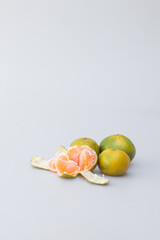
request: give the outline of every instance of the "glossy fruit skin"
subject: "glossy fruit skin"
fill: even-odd
[[[129,155],[131,161],[132,161],[136,153],[136,149],[134,145],[130,139],[125,136],[118,134],[116,135],[112,135],[103,139],[100,144],[100,152],[102,152],[107,149],[113,148],[123,151]]]
[[[115,149],[111,148],[113,149],[107,149],[102,152],[99,156],[99,162],[98,164],[100,169],[104,174],[114,176],[118,176],[122,175],[126,172],[130,165],[130,159],[128,155],[124,152],[120,150]]]
[[[84,145],[88,146],[94,150],[96,153],[98,157],[100,151],[99,146],[96,142],[97,141],[92,140],[94,139],[88,138],[80,138],[76,139],[76,140],[72,142],[70,146],[80,146]]]

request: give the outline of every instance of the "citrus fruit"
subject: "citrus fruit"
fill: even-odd
[[[112,135],[103,139],[100,144],[100,151],[102,152],[107,149],[113,148],[118,149],[122,151],[123,151],[129,155],[131,161],[133,159],[136,153],[136,150],[134,145],[130,139],[125,136],[118,134],[116,135]]]
[[[130,159],[128,155],[124,152],[120,150],[115,149],[111,148],[113,149],[107,149],[102,152],[99,156],[99,167],[100,169],[104,174],[116,176],[122,175],[126,172],[130,165]]]
[[[80,168],[79,166],[77,166],[76,162],[68,160],[69,161],[59,159],[56,164],[56,169],[59,176],[64,177],[73,177],[77,176],[78,172],[79,174]]]
[[[75,140],[71,143],[70,147],[71,146],[79,146],[86,145],[93,149],[97,154],[98,157],[99,153],[99,147],[97,143],[93,139],[89,138],[79,138]]]
[[[66,155],[67,151],[64,146],[59,146],[57,153],[55,155],[55,157],[54,157],[48,161],[48,166],[49,170],[56,173],[57,172],[55,163],[55,159],[64,160],[66,160],[67,162],[68,159]]]
[[[37,156],[34,156],[31,160],[31,162],[32,166],[44,169],[49,170],[55,173],[58,173],[59,176],[64,177],[75,177],[79,174],[80,174],[86,179],[90,182],[97,184],[106,184],[108,183],[108,179],[99,176],[89,171],[94,168],[94,167],[97,163],[97,155],[95,151],[89,147],[85,146],[81,145],[83,146],[75,146],[71,147],[67,150],[62,146],[60,146],[58,151],[54,157],[49,160],[45,160],[41,157]]]
[[[69,150],[65,152],[61,152],[61,153],[56,155],[56,157],[51,160],[50,159],[49,167],[51,171],[56,172],[59,174],[57,175],[63,176],[63,173],[75,176],[77,175],[79,171],[88,171],[92,169],[97,163],[97,156],[94,150],[87,146],[74,146],[67,149]]]

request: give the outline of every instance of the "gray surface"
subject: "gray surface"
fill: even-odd
[[[36,239],[40,240],[63,239],[103,239],[115,240],[120,239],[156,240],[160,238],[159,226],[160,216],[160,196],[159,192],[160,176],[159,139],[160,129],[159,84],[160,74],[159,70],[160,58],[160,1],[59,1],[1,1],[0,0],[0,105],[1,109],[0,126],[1,165],[0,184],[1,201],[0,210],[0,238],[4,240],[16,239],[21,240]],[[121,133],[128,136],[136,144],[137,154],[126,175],[122,177],[108,177],[111,183],[107,186],[98,186],[90,184],[80,177],[72,180],[59,178],[56,174],[46,171],[35,169],[30,166],[30,159],[33,155],[38,154],[48,158],[52,157],[61,143],[68,147],[71,141],[78,137],[89,136],[100,142],[102,138],[115,133]]]

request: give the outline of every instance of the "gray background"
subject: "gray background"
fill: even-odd
[[[0,238],[4,240],[16,239],[21,240],[36,239],[40,240],[63,239],[103,239],[113,240],[118,239],[152,239],[156,240],[160,238],[159,222],[160,218],[160,196],[159,192],[160,178],[159,136],[160,132],[160,106],[159,85],[160,73],[159,69],[160,61],[160,1],[129,1],[83,0],[79,1],[51,0],[46,1],[34,0],[22,1],[0,0],[0,144],[1,148],[0,201]],[[107,177],[110,181],[109,186],[99,186],[91,184],[80,177],[73,179],[63,179],[50,172],[33,168],[29,165],[31,157],[36,154],[49,158],[53,156],[61,143],[67,147],[77,137],[91,137],[99,143],[104,137],[116,133],[120,133],[128,136],[136,144],[137,154],[125,176],[121,177]],[[97,167],[96,172],[100,173]]]

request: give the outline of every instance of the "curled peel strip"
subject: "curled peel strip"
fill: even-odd
[[[80,174],[88,181],[92,183],[97,184],[103,185],[108,184],[109,180],[104,177],[104,176],[102,177],[98,176],[98,175],[93,173],[90,171],[80,171]]]
[[[32,157],[31,161],[31,165],[35,167],[40,168],[46,170],[50,170],[49,165],[50,161],[52,161],[60,154],[66,153],[67,150],[62,146],[60,146],[56,155],[52,159],[48,160],[44,160],[44,158],[40,156],[36,156]],[[88,181],[92,183],[97,184],[103,185],[108,184],[109,181],[103,176],[104,177],[97,176],[99,175],[93,173],[90,171],[80,171],[79,173]],[[70,175],[68,174],[63,174],[62,177],[70,177]]]
[[[44,159],[43,157],[39,156],[36,156],[32,157],[31,161],[31,165],[35,167],[47,170],[49,170],[49,161],[45,160]]]
[[[60,154],[66,153],[67,150],[66,150],[64,146],[59,146],[58,151],[54,157],[49,160],[45,160],[44,158],[40,156],[36,156],[32,157],[31,161],[31,165],[35,167],[47,170],[51,170],[49,168],[49,162],[55,160],[53,159],[57,159],[55,158]]]

